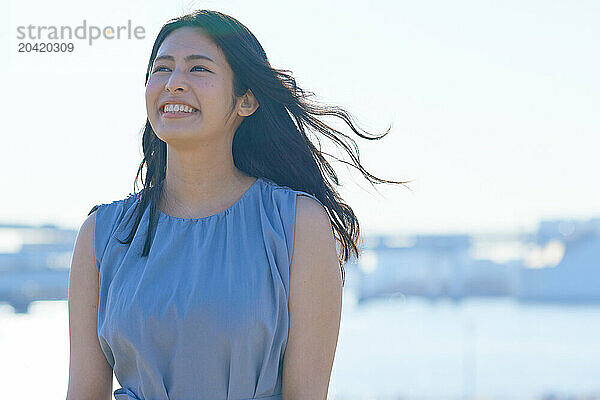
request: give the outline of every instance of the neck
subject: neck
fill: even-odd
[[[212,147],[210,152],[184,152],[167,147],[167,159],[166,174],[159,208],[166,214],[183,218],[199,218],[215,214],[233,205],[246,191],[257,180],[235,167],[231,151],[215,151]]]

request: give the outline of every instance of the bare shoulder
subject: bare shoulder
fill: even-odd
[[[95,206],[90,213],[83,222],[80,229],[79,235],[80,235],[86,238],[88,242],[92,242],[93,243],[96,220],[97,210],[97,206]]]
[[[94,260],[94,236],[96,221],[97,210],[93,210],[85,219],[79,229],[76,239],[74,251],[74,257],[78,258],[75,263],[70,266],[81,267],[89,271],[91,262]]]
[[[341,317],[342,291],[341,273],[336,252],[335,240],[327,211],[320,202],[308,196],[298,194],[297,199],[293,254],[290,269],[289,300],[288,305],[290,322],[288,337],[283,364],[282,392],[283,398],[298,399],[326,399],[336,349]]]
[[[97,211],[92,210],[83,222],[79,230],[73,251],[69,276],[68,301],[70,351],[69,378],[68,385],[67,400],[83,398],[110,398],[112,387],[112,368],[108,363],[101,349],[97,335],[97,326],[99,295],[99,277],[95,262],[94,245],[94,235]]]
[[[308,196],[297,194],[294,243],[291,269],[295,269],[296,277],[302,274],[313,275],[317,273],[321,276],[326,276],[337,281],[337,276],[341,286],[341,275],[336,250],[336,243],[331,223],[327,211],[320,202]]]
[[[305,218],[308,216],[313,218],[317,218],[321,217],[321,219],[329,221],[327,213],[325,209],[320,202],[316,200],[309,196],[302,194],[297,194],[296,212],[298,216],[298,211],[300,211],[301,218]]]

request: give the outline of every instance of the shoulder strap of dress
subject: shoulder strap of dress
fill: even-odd
[[[315,196],[307,192],[306,192],[299,190],[295,190],[293,191],[297,194],[295,195],[302,195],[310,197],[316,200],[322,205],[322,202]]]

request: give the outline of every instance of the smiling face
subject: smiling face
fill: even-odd
[[[252,114],[257,106],[250,90],[236,101],[236,110],[230,114],[233,91],[233,73],[223,54],[210,38],[199,29],[191,27],[183,27],[172,32],[165,38],[157,52],[146,87],[145,97],[148,119],[156,135],[165,142],[186,141],[197,139],[224,138],[232,138],[235,131],[245,116]],[[170,104],[165,112],[164,104]]]

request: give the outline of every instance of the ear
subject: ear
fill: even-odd
[[[251,90],[249,88],[246,93],[242,96],[242,100],[238,108],[238,115],[246,117],[252,114],[258,109],[259,105]]]

